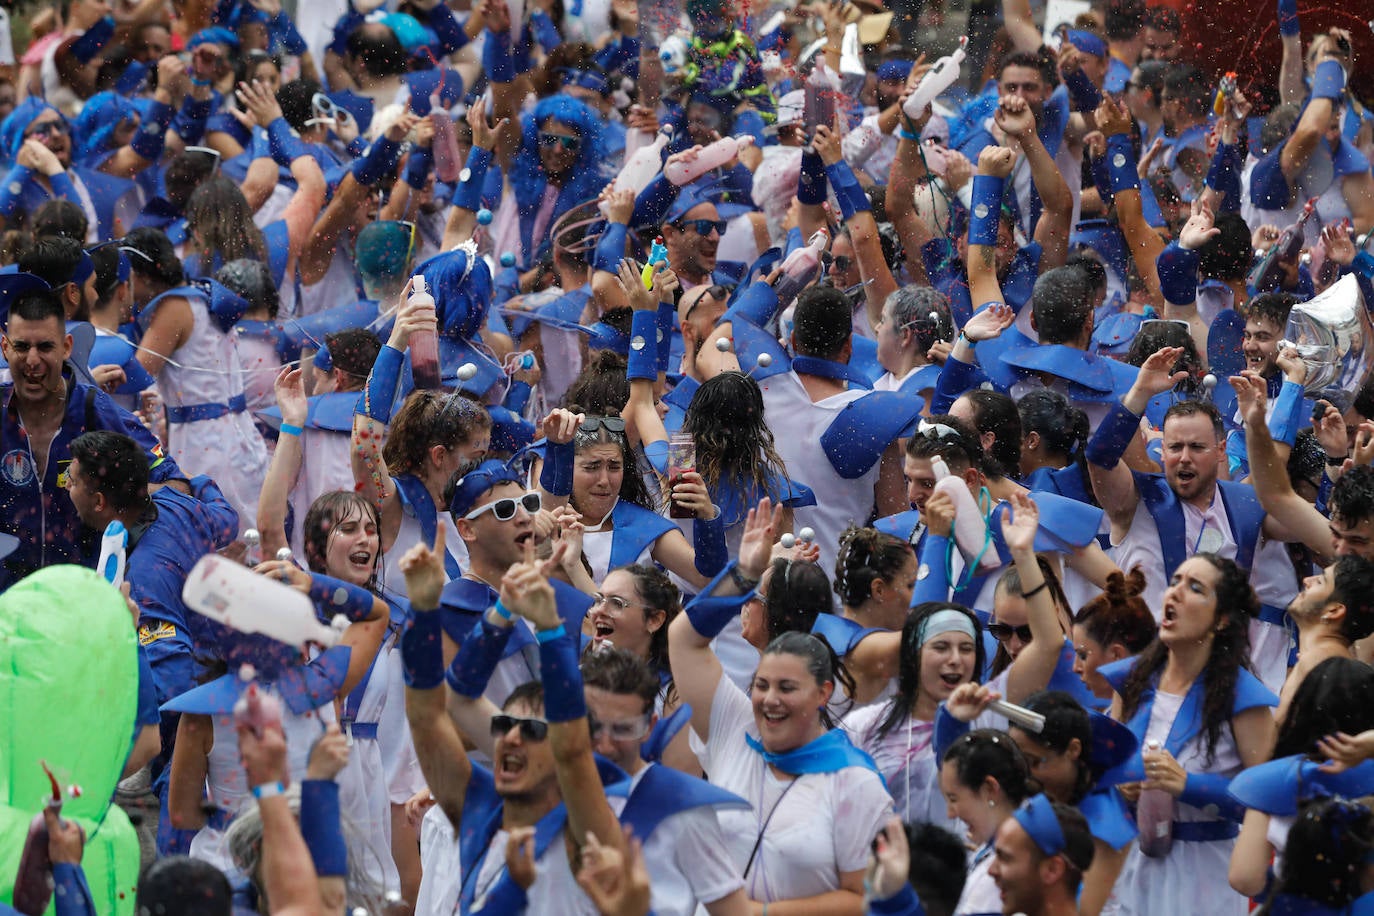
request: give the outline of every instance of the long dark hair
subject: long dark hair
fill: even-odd
[[[375,526],[381,527],[377,507],[370,501],[355,491],[337,490],[324,493],[314,500],[305,514],[302,531],[306,564],[312,572],[327,572],[327,557],[329,540],[339,524],[355,515],[360,515],[365,523],[369,521]],[[381,553],[379,548],[367,587],[375,591]]]
[[[1356,659],[1334,657],[1322,661],[1302,679],[1292,697],[1284,720],[1280,724],[1271,760],[1301,754],[1317,759],[1323,758],[1316,746],[1320,739],[1338,732],[1355,735],[1374,727],[1374,708],[1366,704],[1374,693],[1374,668]]]
[[[623,473],[619,494],[620,499],[647,509],[653,509],[652,501],[642,476],[639,471],[636,455],[629,445],[625,432],[613,432],[603,424],[597,424],[594,431],[587,430],[585,426],[578,429],[574,436],[574,447],[576,452],[602,444],[613,444],[618,446],[621,454]],[[573,497],[569,496],[569,503],[576,507]]]
[[[479,404],[459,394],[419,389],[410,394],[393,417],[383,448],[383,457],[391,474],[420,474],[426,466],[426,451],[436,445],[454,448],[470,440],[474,434],[490,430],[491,424],[490,415]]]
[[[921,678],[920,662],[922,646],[920,641],[924,624],[932,615],[945,610],[952,610],[966,615],[972,624],[974,631],[975,654],[974,677],[984,670],[985,654],[981,637],[982,628],[975,614],[961,605],[945,602],[925,602],[912,609],[903,628],[900,654],[897,691],[885,716],[878,729],[878,737],[884,737],[907,718],[919,695]]]
[[[1338,798],[1322,798],[1305,805],[1290,830],[1275,897],[1286,895],[1303,898],[1325,907],[1344,907],[1360,896],[1363,890],[1361,879],[1367,857],[1374,848],[1374,814],[1363,804]],[[1272,899],[1256,913],[1270,913],[1275,903]]]
[[[668,636],[669,626],[682,609],[681,592],[665,572],[652,564],[634,564],[618,568],[631,576],[646,606],[646,617],[648,611],[660,610],[665,613],[664,623],[651,636],[647,661],[656,673],[669,675],[665,698],[676,697],[675,687],[671,679],[671,671],[668,648]]]
[[[1009,396],[1000,392],[975,388],[961,396],[968,399],[973,409],[973,424],[979,434],[990,433],[994,436],[992,446],[985,453],[983,467],[985,475],[992,478],[1019,478],[1022,440],[1021,422],[1016,402]]]
[[[765,606],[766,631],[770,646],[788,633],[802,633],[809,634],[819,614],[832,610],[830,582],[823,569],[816,563],[779,557],[771,562],[772,575],[769,581],[767,596],[759,599]],[[854,678],[827,640],[817,635],[816,639],[829,653],[833,680],[851,697],[856,687]]]
[[[887,581],[893,580],[913,556],[911,545],[904,540],[868,527],[850,526],[841,536],[836,565],[834,590],[846,607],[857,608],[870,598],[873,581],[881,579]]]
[[[764,405],[759,385],[754,379],[738,371],[721,372],[702,384],[694,394],[685,414],[682,429],[693,437],[696,454],[696,468],[713,497],[724,483],[745,497],[745,503],[752,505],[766,495],[776,501],[782,494],[777,492],[779,480],[787,477],[785,464],[775,449],[773,433],[764,419]],[[726,518],[726,525],[737,523],[740,518]]]
[[[1259,602],[1245,572],[1232,561],[1212,553],[1199,553],[1194,556],[1209,563],[1220,575],[1215,591],[1217,627],[1209,658],[1201,676],[1204,680],[1203,722],[1207,738],[1207,765],[1215,760],[1216,747],[1231,719],[1237,680],[1241,669],[1249,667],[1250,642],[1248,624],[1258,614]],[[1140,653],[1121,690],[1123,720],[1129,720],[1137,710],[1144,692],[1151,686],[1167,662],[1168,650],[1156,635],[1155,640]]]
[[[828,643],[820,637],[807,632],[788,631],[772,639],[764,649],[762,656],[786,654],[801,658],[818,685],[828,682],[839,684],[839,670],[836,666],[836,655]],[[821,723],[828,730],[834,729],[838,725],[826,706],[819,709]]]

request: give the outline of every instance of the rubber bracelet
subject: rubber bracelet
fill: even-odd
[[[384,424],[389,423],[405,355],[399,350],[390,346],[383,346],[379,352],[364,389],[355,408],[355,413],[369,417]]]
[[[819,155],[809,148],[802,153],[796,198],[799,203],[806,205],[820,205],[826,201],[827,193],[827,185],[825,164]]]
[[[577,642],[566,633],[561,622],[555,629],[536,632],[540,662],[540,678],[544,688],[545,719],[551,723],[569,722],[586,717],[587,713],[579,662]]]
[[[1102,103],[1103,97],[1101,90],[1097,87],[1082,69],[1076,69],[1071,72],[1063,75],[1064,83],[1070,95],[1073,111],[1082,112],[1094,111]]]
[[[1110,470],[1116,466],[1139,431],[1140,417],[1119,403],[1111,406],[1106,416],[1086,445],[1085,458],[1094,465]]]
[[[347,846],[341,829],[339,784],[331,779],[306,779],[301,782],[299,819],[301,834],[311,855],[317,875],[323,877],[345,877],[348,873]]]
[[[909,130],[904,125],[899,125],[897,129],[898,136],[902,139],[914,142],[920,142],[920,135]]]
[[[150,102],[145,112],[143,122],[135,132],[129,144],[130,149],[144,159],[154,162],[161,158],[165,145],[166,132],[175,114],[174,110],[171,106],[154,100]]]
[[[1320,98],[1335,101],[1342,98],[1346,84],[1346,74],[1344,69],[1338,61],[1332,60],[1325,60],[1318,64],[1312,79],[1312,99]]]
[[[516,67],[511,45],[511,36],[509,31],[497,32],[486,30],[482,50],[482,66],[489,80],[494,83],[512,83],[516,75]]]
[[[328,618],[341,613],[352,622],[362,621],[372,614],[376,599],[367,589],[321,573],[310,573],[311,581],[307,594]]]
[[[995,247],[997,243],[1004,186],[1004,179],[998,176],[978,175],[973,178],[969,226],[968,244]]]
[[[469,151],[464,168],[460,174],[460,181],[453,194],[452,205],[475,212],[481,208],[481,197],[485,182],[485,177],[492,159],[492,151],[474,145]]]
[[[513,621],[513,615],[511,611],[504,606],[502,602],[498,599],[492,607],[492,609],[497,615],[507,621]]]
[[[201,79],[193,76],[189,78],[192,85],[198,87],[203,87],[212,85],[213,81],[209,79]]]
[[[506,647],[514,632],[514,627],[496,625],[484,619],[479,618],[461,644],[445,675],[445,679],[451,689],[460,696],[478,698],[484,693],[492,676],[504,655]]]
[[[412,614],[402,633],[400,644],[404,681],[407,687],[418,690],[428,690],[439,686],[445,679],[443,656],[442,628],[439,611],[420,611]]]
[[[352,169],[353,176],[358,183],[367,186],[374,185],[388,174],[394,171],[400,155],[400,144],[384,136],[375,140],[365,156],[353,164]]]
[[[572,491],[575,451],[574,444],[570,443],[548,443],[546,447],[540,477],[540,488],[552,496],[570,496]]]
[[[657,377],[658,345],[660,332],[657,311],[640,310],[633,312],[631,324],[626,375],[628,380],[642,379],[654,381]]]
[[[849,164],[842,159],[834,164],[826,166],[826,173],[830,188],[834,193],[839,204],[843,220],[848,221],[858,213],[871,211],[871,202]]]
[[[260,800],[284,795],[286,791],[286,787],[281,781],[277,781],[253,786],[250,791],[254,798]]]
[[[1131,138],[1125,134],[1118,134],[1107,138],[1106,145],[1105,162],[1113,195],[1130,190],[1139,190],[1140,185]]]

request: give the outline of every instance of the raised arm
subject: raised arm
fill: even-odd
[[[445,250],[450,250],[472,237],[477,225],[477,213],[481,206],[481,197],[486,175],[492,160],[494,151],[509,131],[512,121],[508,118],[500,118],[494,127],[489,124],[484,103],[480,102],[469,108],[466,118],[472,132],[472,141],[465,167],[466,177],[455,190],[452,207],[445,227],[444,242]]]
[[[1305,96],[1304,73],[1305,64],[1302,49],[1301,28],[1296,0],[1277,0],[1277,16],[1282,48],[1282,53],[1278,81],[1280,100],[1282,104],[1300,104]]]
[[[1042,212],[1034,228],[1034,240],[1042,246],[1042,272],[1046,267],[1062,265],[1067,255],[1068,241],[1072,221],[1073,197],[1053,158],[1043,145],[1037,133],[1034,115],[1026,101],[1019,96],[1010,96],[1002,101],[994,116],[997,125],[1019,145],[1028,162],[1034,186],[1043,204]]]
[[[969,219],[967,270],[972,304],[975,310],[988,303],[1005,303],[996,272],[996,250],[1001,218],[1002,200],[1004,186],[1015,162],[1015,154],[1010,148],[989,145],[981,151],[972,192],[972,212]]]
[[[1014,51],[1033,53],[1037,53],[1043,44],[1040,31],[1035,24],[1029,0],[1002,0],[1002,8],[1005,26]]]
[[[1156,308],[1163,309],[1165,302],[1160,294],[1157,261],[1165,246],[1163,240],[1144,217],[1136,159],[1130,136],[1131,116],[1125,105],[1108,98],[1099,107],[1096,117],[1099,128],[1107,139],[1106,160],[1111,185],[1110,191],[1115,203],[1118,224],[1146,290]],[[1109,189],[1098,189],[1104,193]]]
[[[921,253],[923,247],[935,237],[935,228],[928,225],[916,212],[914,195],[919,181],[932,179],[920,149],[919,128],[904,117],[898,129],[898,147],[890,168],[888,188],[884,198],[886,214],[896,230],[904,248],[908,253],[907,268],[919,271],[919,275],[913,275],[913,282],[928,282]]]
[[[829,186],[839,202],[842,218],[847,229],[864,286],[865,307],[871,326],[879,322],[886,299],[898,286],[884,257],[876,221],[873,216],[871,204],[856,175],[842,155],[840,137],[823,124],[816,131],[813,146],[824,162]]]
[[[308,414],[308,406],[299,368],[283,367],[274,383],[275,399],[283,417],[276,449],[261,488],[256,521],[264,556],[274,556],[281,547],[289,546],[285,528],[289,498],[298,478],[303,458],[301,437]]]
[[[1344,95],[1346,75],[1342,64],[1328,50],[1318,64],[1312,80],[1312,90],[1306,106],[1280,154],[1280,167],[1286,180],[1292,184],[1307,166],[1329,126],[1332,114]]]
[[[1022,592],[1025,596],[1032,640],[1010,665],[1005,699],[1018,704],[1029,695],[1046,687],[1062,654],[1064,635],[1056,608],[1034,550],[1034,540],[1039,523],[1038,507],[1027,493],[1014,493],[1011,498],[1012,512],[1002,517],[1003,534],[1021,580]]]

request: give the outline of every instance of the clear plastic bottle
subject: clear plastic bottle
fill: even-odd
[[[438,389],[442,382],[439,362],[436,331],[431,329],[423,329],[411,332],[408,339],[408,347],[411,357],[412,371],[415,387],[421,389]],[[427,305],[432,309],[434,305],[434,298],[428,293],[423,275],[415,275],[409,303]]]
[[[967,36],[961,36],[959,46],[952,54],[940,58],[929,72],[925,74],[921,81],[903,105],[903,113],[914,121],[920,118],[926,107],[950,87],[960,77],[960,66],[965,57],[968,40]]]
[[[681,187],[711,170],[721,166],[735,158],[741,149],[753,143],[753,138],[747,135],[739,137],[725,137],[710,144],[700,150],[694,159],[686,162],[675,161],[668,164],[663,168],[664,175],[671,184]]]
[[[780,308],[786,308],[805,287],[818,275],[821,265],[820,256],[829,241],[828,233],[821,229],[813,234],[807,245],[793,251],[784,261],[781,267],[781,273],[774,285]]]
[[[459,151],[453,120],[436,95],[432,99],[431,119],[434,127],[434,134],[432,142],[436,177],[440,182],[451,183],[457,181],[464,164],[459,158]]]
[[[1177,816],[1177,798],[1162,789],[1146,789],[1141,791],[1137,804],[1137,822],[1139,833],[1139,846],[1143,855],[1153,858],[1162,858],[1167,856],[1171,850],[1173,842],[1172,826]],[[1145,753],[1156,753],[1162,750],[1162,744],[1156,738],[1145,741]]]
[[[823,55],[819,55],[816,63],[804,84],[803,109],[803,122],[808,134],[814,132],[817,127],[823,125],[830,127],[834,126],[837,98],[841,93],[841,86],[838,76],[826,66]]]

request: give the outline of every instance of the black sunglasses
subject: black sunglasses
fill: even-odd
[[[1001,623],[989,623],[986,630],[999,642],[1008,642],[1014,634],[1022,643],[1028,643],[1032,641],[1032,633],[1029,625],[1013,626]]]
[[[832,257],[832,265],[834,270],[840,272],[845,272],[849,270],[854,262],[852,256],[840,255]]]
[[[36,137],[43,137],[52,134],[65,134],[69,133],[69,127],[65,122],[58,120],[54,120],[41,123],[33,126],[24,132],[23,137],[26,139]]]
[[[576,150],[580,147],[581,141],[580,137],[555,134],[548,132],[540,132],[538,138],[541,146],[548,148],[559,146],[568,151]]]
[[[490,721],[490,732],[492,738],[500,738],[509,733],[512,728],[519,726],[521,737],[526,741],[543,742],[548,736],[549,723],[543,720],[517,717],[505,714],[493,715]]]
[[[676,223],[678,228],[684,230],[690,228],[698,235],[707,236],[713,229],[717,234],[722,235],[726,232],[728,224],[725,220],[694,219],[690,220],[681,220]]]
[[[586,417],[580,425],[579,430],[584,433],[594,434],[603,426],[607,431],[612,433],[623,434],[626,429],[626,423],[624,419],[619,417]]]

